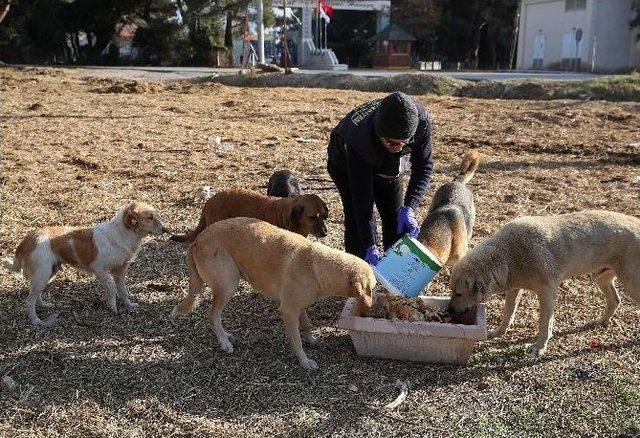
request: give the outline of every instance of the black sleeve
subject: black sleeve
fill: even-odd
[[[352,198],[352,203],[358,230],[361,241],[366,248],[376,243],[376,227],[373,208],[374,202],[373,182],[374,180],[374,169],[352,149],[348,147],[346,148],[347,164],[347,170]]]
[[[432,119],[428,117],[422,132],[417,138],[410,158],[411,164],[411,173],[405,196],[404,205],[416,210],[424,199],[430,184],[433,170],[432,143],[433,130]]]

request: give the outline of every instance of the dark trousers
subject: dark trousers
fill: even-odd
[[[383,235],[383,245],[385,250],[398,240],[399,236],[397,232],[397,211],[402,205],[402,182],[400,178],[387,179],[375,175],[374,180],[374,201],[381,219]],[[338,189],[342,202],[345,220],[344,245],[347,252],[357,256],[363,258],[366,250],[366,245],[362,241],[359,234],[353,205],[349,180],[347,171],[338,167],[329,162],[327,166],[328,173]]]

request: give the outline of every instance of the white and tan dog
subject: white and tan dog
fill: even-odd
[[[143,238],[150,234],[160,234],[168,232],[152,207],[143,203],[136,202],[120,209],[112,219],[89,228],[58,226],[47,227],[31,231],[21,242],[16,250],[14,260],[7,259],[3,260],[4,267],[12,271],[21,272],[30,283],[30,291],[27,301],[27,311],[32,324],[49,326],[55,323],[58,315],[53,313],[44,322],[36,315],[36,304],[43,307],[51,308],[54,304],[43,301],[41,295],[48,282],[64,263],[95,274],[107,291],[107,303],[112,312],[117,312],[116,296],[120,297],[125,306],[133,308],[138,305],[131,302],[125,282],[125,275],[131,261],[139,249]]]
[[[268,297],[279,301],[281,315],[294,352],[300,364],[306,369],[315,370],[317,365],[303,350],[300,329],[307,343],[314,344],[315,340],[311,333],[311,325],[306,313],[307,308],[322,297],[335,296],[356,297],[358,301],[358,313],[364,315],[371,309],[372,295],[376,280],[371,267],[364,261],[352,255],[309,240],[301,235],[280,228],[258,219],[241,217],[218,221],[201,232],[188,249],[187,262],[189,269],[189,294],[174,308],[172,316],[185,315],[193,310],[198,296],[203,293],[205,283],[209,285],[213,296],[208,317],[221,348],[228,353],[233,352],[232,339],[222,326],[221,317],[224,307],[235,294],[241,277],[247,280],[256,290]]]
[[[501,324],[491,336],[499,336],[505,333],[513,319],[522,288],[536,293],[540,305],[539,314],[539,329],[536,342],[531,346],[531,351],[538,355],[544,354],[553,329],[554,313],[559,286],[567,278],[591,274],[605,295],[606,307],[604,314],[595,324],[607,325],[619,306],[620,299],[614,283],[616,277],[627,293],[640,305],[640,219],[619,213],[595,210],[587,210],[573,213],[559,215],[524,217],[513,220],[475,247],[453,267],[450,282],[452,291],[450,309],[454,314],[463,315],[469,312],[490,293],[506,292],[506,300]]]

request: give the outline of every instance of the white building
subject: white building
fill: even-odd
[[[637,40],[637,32],[630,29],[629,23],[633,16],[631,5],[633,0],[521,0],[517,62],[517,69],[565,69],[589,71],[614,72],[640,68],[640,44]]]

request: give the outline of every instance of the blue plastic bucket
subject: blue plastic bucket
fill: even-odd
[[[393,245],[387,251],[374,268],[374,272],[378,280],[389,292],[410,297],[418,296],[433,279],[442,268],[442,264],[438,260],[427,248],[418,241],[405,234]]]

